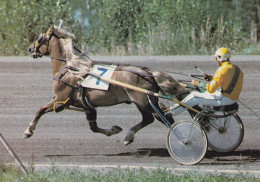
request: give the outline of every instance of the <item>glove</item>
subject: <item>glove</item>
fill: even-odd
[[[191,84],[194,86],[198,87],[199,83],[200,83],[199,80],[192,80]]]
[[[210,81],[214,78],[213,77],[212,75],[204,74],[204,80],[209,81]]]

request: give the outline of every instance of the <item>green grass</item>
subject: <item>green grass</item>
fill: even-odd
[[[54,167],[48,170],[44,171],[39,171],[35,172],[31,171],[29,175],[25,176],[23,173],[13,166],[0,165],[0,182],[36,182],[94,182],[149,182],[161,182],[176,181],[180,182],[185,181],[192,181],[190,182],[198,181],[198,182],[202,181],[207,182],[207,181],[222,182],[228,181],[229,182],[239,182],[246,181],[251,182],[259,181],[259,179],[251,176],[247,176],[240,174],[231,176],[223,174],[218,175],[214,174],[200,174],[191,172],[187,173],[171,173],[171,171],[164,169],[149,170],[139,169],[134,170],[132,169],[115,169],[99,170],[89,169],[84,171],[82,170],[70,170],[68,169],[64,170]]]

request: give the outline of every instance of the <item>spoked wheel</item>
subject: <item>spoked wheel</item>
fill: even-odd
[[[233,114],[224,118],[210,118],[209,121],[208,127],[204,128],[207,135],[208,140],[208,144],[211,149],[215,151],[224,153],[225,152],[230,152],[234,150],[241,144],[244,134],[244,128],[243,124],[241,120],[237,114]]]
[[[168,134],[167,141],[167,148],[170,154],[175,160],[181,164],[187,165],[191,165],[196,164],[201,161],[204,157],[207,150],[207,137],[204,131],[200,126],[195,123],[187,121],[184,121],[173,124]]]

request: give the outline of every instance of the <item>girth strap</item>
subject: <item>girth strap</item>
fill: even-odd
[[[95,109],[95,108],[89,101],[87,96],[86,96],[82,87],[79,87],[79,95],[78,99],[81,103],[85,109],[90,109],[88,108]]]

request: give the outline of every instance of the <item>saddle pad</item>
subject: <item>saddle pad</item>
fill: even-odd
[[[103,90],[108,90],[109,84],[108,82],[99,79],[99,78],[89,75],[88,75],[84,81],[81,84],[83,87],[96,89]],[[94,65],[92,72],[98,75],[106,78],[109,79],[111,78],[114,71],[117,66],[113,65]]]

